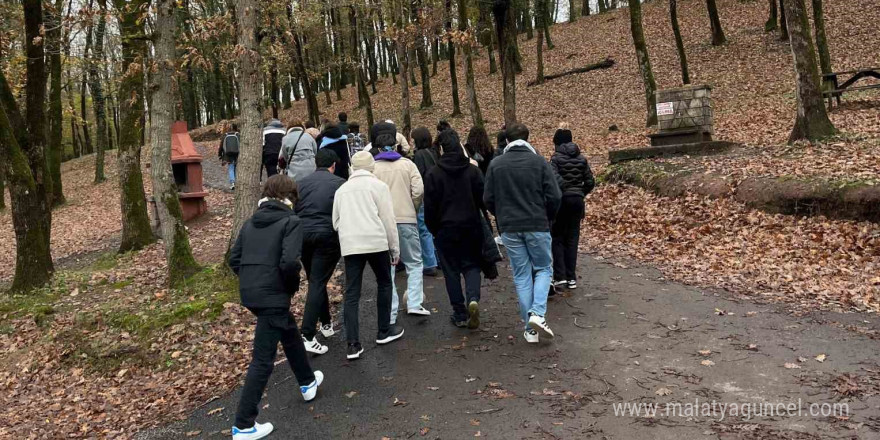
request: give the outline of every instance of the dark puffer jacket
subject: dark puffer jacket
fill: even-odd
[[[579,195],[583,197],[590,193],[595,188],[595,182],[593,174],[587,160],[582,154],[578,146],[573,141],[556,146],[556,151],[551,158],[550,162],[555,173],[561,177],[561,187],[563,195]]]
[[[229,263],[231,268],[240,277],[240,292],[242,305],[250,309],[279,308],[289,309],[292,296],[299,288],[301,266],[300,259],[303,237],[300,220],[288,206],[278,200],[267,200],[262,203],[256,212],[243,226],[231,252]]]

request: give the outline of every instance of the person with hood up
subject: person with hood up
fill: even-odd
[[[298,121],[293,121],[282,140],[282,144],[278,160],[280,168],[286,170],[286,174],[297,182],[314,172],[316,168],[315,161],[315,156],[317,152],[317,145],[315,141],[310,135],[306,133],[303,124]]]
[[[266,169],[267,177],[270,177],[278,173],[278,159],[280,154],[283,137],[287,134],[284,127],[278,119],[271,119],[263,130],[262,160],[263,166]]]
[[[330,125],[321,133],[319,149],[327,148],[333,151],[339,157],[339,161],[336,166],[335,174],[340,177],[347,180],[349,178],[351,162],[351,157],[348,150],[347,136],[336,126]]]
[[[539,331],[549,338],[554,336],[545,318],[547,301],[553,274],[553,263],[550,227],[558,211],[561,200],[561,191],[551,166],[528,142],[529,132],[527,127],[516,122],[507,128],[506,135],[509,141],[501,156],[495,157],[489,165],[485,186],[484,201],[489,211],[494,215],[513,270],[514,282],[519,299],[520,314],[525,323],[524,337],[530,344],[539,342]]]
[[[425,223],[433,235],[439,251],[440,265],[445,277],[446,288],[453,311],[451,321],[456,327],[479,328],[479,311],[483,233],[480,209],[482,205],[484,183],[480,170],[471,164],[463,152],[458,135],[453,129],[447,129],[438,134],[438,142],[443,152],[436,166],[427,173],[425,184]],[[462,278],[464,278],[465,292],[462,292]]]
[[[400,247],[391,193],[387,185],[373,175],[375,163],[371,153],[362,151],[352,157],[352,173],[350,179],[336,191],[332,216],[334,229],[338,232],[340,245],[345,267],[345,287],[344,324],[348,345],[346,359],[358,359],[364,350],[359,340],[359,305],[361,294],[364,267],[369,264],[377,280],[377,309],[378,331],[376,343],[380,345],[389,343],[403,336],[404,329],[398,325],[390,325],[392,286],[391,269],[399,261]]]
[[[242,227],[230,253],[229,266],[240,279],[241,304],[257,316],[252,358],[241,394],[232,432],[233,440],[251,440],[265,437],[274,429],[271,423],[260,424],[255,421],[259,411],[258,406],[274,366],[278,343],[280,342],[305,400],[311,402],[323,380],[322,371],[313,371],[309,363],[295,319],[290,312],[291,297],[299,288],[301,265],[299,261],[303,238],[302,223],[292,209],[297,199],[296,183],[285,175],[274,175],[267,180],[256,212]]]
[[[413,157],[413,161],[418,169],[421,176],[424,182],[428,172],[436,165],[439,158],[439,154],[436,148],[434,148],[430,131],[425,127],[419,127],[412,131],[413,140],[416,150]],[[438,261],[433,236],[426,226],[424,216],[424,203],[419,209],[417,216],[417,223],[418,227],[422,253],[423,269],[423,274],[427,276],[437,276],[437,271]]]
[[[577,285],[576,265],[581,222],[585,215],[585,197],[595,188],[595,181],[587,159],[582,155],[579,146],[573,142],[572,134],[566,123],[561,123],[553,138],[555,151],[550,161],[552,168],[562,180],[562,196],[561,205],[552,228],[552,242],[554,266],[554,286],[575,289]]]
[[[375,176],[389,187],[392,197],[400,245],[401,259],[407,274],[407,314],[427,316],[431,313],[422,306],[424,298],[422,253],[417,224],[417,211],[421,206],[424,190],[422,178],[416,165],[410,160],[401,156],[395,149],[398,141],[390,134],[380,134],[373,145],[382,151],[375,156]],[[399,299],[395,283],[393,283],[392,306],[390,321],[393,325],[397,320]],[[396,271],[392,269],[392,281]]]
[[[303,241],[302,260],[308,280],[308,291],[302,319],[302,330],[303,342],[307,351],[317,354],[324,354],[330,349],[316,340],[316,327],[320,318],[320,332],[327,339],[335,334],[331,317],[327,289],[327,284],[331,278],[341,256],[338,236],[333,227],[332,216],[335,193],[346,181],[333,173],[339,159],[331,149],[319,150],[315,160],[318,170],[298,182],[300,198],[295,207],[295,211],[302,221],[304,236]]]

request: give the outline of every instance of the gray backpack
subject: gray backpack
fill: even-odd
[[[239,146],[240,142],[238,133],[226,133],[223,143],[224,152],[227,157],[235,155],[236,157],[239,153]]]

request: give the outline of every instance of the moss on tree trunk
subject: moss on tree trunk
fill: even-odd
[[[657,125],[656,100],[655,92],[657,87],[654,77],[646,44],[642,25],[641,6],[639,1],[635,1],[630,4],[630,24],[632,37],[639,66],[645,89],[647,110],[646,127]]]

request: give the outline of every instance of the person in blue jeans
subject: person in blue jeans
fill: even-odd
[[[518,295],[521,318],[525,321],[524,337],[528,343],[539,343],[539,332],[548,338],[554,336],[546,320],[547,299],[553,276],[553,267],[551,226],[561,203],[562,196],[558,181],[549,163],[528,143],[529,131],[525,125],[516,123],[506,128],[506,136],[509,141],[502,154],[493,159],[488,169],[485,181],[484,202],[489,211],[495,216],[512,268],[515,287]]]
[[[436,166],[440,155],[432,141],[432,137],[428,128],[424,127],[416,127],[411,134],[416,150],[413,157],[413,161],[416,165],[423,180],[424,180],[430,170]],[[427,276],[437,276],[438,272],[437,269],[439,262],[436,250],[433,236],[426,225],[425,218],[424,205],[419,207],[417,215],[417,223],[419,234],[421,247],[423,266],[423,273]]]
[[[235,189],[236,173],[236,165],[239,154],[240,138],[236,124],[232,124],[230,130],[226,132],[221,140],[218,152],[220,162],[227,165],[228,177],[231,191]]]

